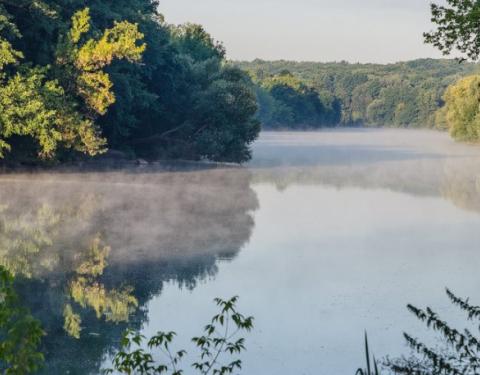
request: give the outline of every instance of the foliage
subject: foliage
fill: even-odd
[[[215,302],[220,309],[220,313],[213,317],[210,323],[206,325],[202,336],[192,338],[193,342],[200,351],[200,360],[192,364],[193,368],[203,375],[211,374],[218,375],[232,374],[236,369],[241,370],[241,360],[236,359],[225,365],[221,364],[220,360],[221,356],[239,354],[245,350],[244,338],[235,338],[240,331],[250,331],[253,327],[253,318],[244,316],[237,311],[236,306],[239,297],[234,297],[229,300],[215,299]],[[147,345],[150,350],[158,349],[164,354],[167,360],[167,364],[156,364],[152,354],[141,348],[146,337],[132,331],[127,331],[124,336],[120,352],[116,354],[113,361],[114,369],[107,369],[106,373],[117,371],[123,374],[158,374],[169,373],[173,375],[182,375],[184,371],[178,368],[182,359],[187,353],[183,350],[172,352],[171,345],[176,335],[174,332],[159,332],[148,341]],[[138,348],[133,350],[132,346]]]
[[[443,104],[443,96],[447,87],[462,77],[477,72],[479,67],[472,63],[459,64],[454,60],[421,59],[412,61],[385,65],[373,64],[327,63],[255,60],[251,62],[237,62],[238,66],[249,71],[260,82],[279,79],[300,82],[318,93],[324,109],[320,120],[312,121],[317,125],[348,125],[411,127],[434,127],[436,123],[436,112]],[[292,105],[278,106],[268,91],[261,87],[259,89],[260,117],[266,124],[271,123],[272,113],[277,113],[282,126],[295,127],[287,122],[299,125],[292,114]],[[299,108],[309,101],[301,100]],[[281,75],[290,71],[290,77]]]
[[[480,339],[472,333],[470,329],[466,328],[462,331],[456,329],[450,326],[447,322],[443,321],[439,315],[430,308],[424,310],[408,304],[409,311],[414,314],[416,318],[425,323],[427,327],[438,333],[445,347],[439,349],[430,347],[419,340],[405,333],[404,335],[408,345],[421,357],[419,358],[402,359],[386,362],[395,373],[402,374],[429,375],[456,375],[477,374],[480,369]],[[467,314],[469,320],[476,321],[480,318],[480,307],[471,305],[468,299],[461,299],[447,289],[446,293],[451,302],[461,310]]]
[[[145,44],[137,45],[137,41],[142,40],[145,36],[138,31],[138,26],[125,21],[121,22],[116,22],[113,28],[105,30],[103,34],[99,40],[89,39],[83,45],[79,46],[80,39],[91,30],[89,8],[85,9],[74,14],[72,18],[72,26],[64,42],[60,44],[57,60],[61,65],[68,65],[67,71],[73,71],[76,79],[76,91],[84,100],[90,110],[101,115],[105,114],[109,106],[115,102],[115,96],[111,90],[113,85],[108,74],[101,70],[111,64],[114,59],[125,59],[131,62],[138,62],[146,48]],[[72,79],[71,74],[67,74],[68,79]]]
[[[0,371],[5,374],[22,375],[37,371],[43,364],[44,358],[42,354],[38,352],[39,345],[44,334],[39,321],[32,317],[28,311],[22,307],[13,286],[13,276],[1,266],[0,268]]]
[[[431,4],[431,21],[437,25],[437,30],[424,34],[425,41],[435,46],[447,56],[453,51],[461,52],[465,56],[462,59],[478,60],[480,53],[480,4],[478,1],[466,0],[446,0],[446,5]]]
[[[480,142],[480,109],[479,105],[480,97],[480,76],[476,75],[462,79],[448,88],[444,96],[445,106],[440,110],[439,115],[440,121],[445,123],[453,138],[461,141]]]
[[[477,61],[480,55],[480,5],[479,1],[463,0],[447,0],[445,5],[431,4],[432,22],[437,25],[437,30],[424,34],[426,43],[429,43],[436,47],[445,55],[449,55],[453,51],[462,53],[461,61],[470,60]],[[471,76],[458,81],[449,87],[444,96],[445,106],[437,112],[436,118],[440,128],[448,128],[455,139],[462,141],[477,142],[480,138],[480,124],[478,103],[479,97],[479,85],[480,81],[478,76]]]
[[[78,45],[82,36],[89,31],[90,21],[88,8],[74,14],[70,31],[65,38],[66,42],[60,44],[57,51],[58,58],[49,65],[32,67],[31,61],[20,63],[24,59],[24,53],[13,48],[10,40],[19,39],[22,35],[18,27],[11,21],[14,17],[5,10],[8,5],[1,8],[0,25],[0,77],[1,81],[0,97],[0,156],[4,157],[5,151],[17,151],[18,138],[30,138],[36,141],[36,153],[42,158],[53,158],[60,147],[73,149],[90,155],[94,155],[103,151],[105,143],[95,122],[92,110],[104,115],[106,110],[114,101],[108,74],[101,70],[116,58],[125,58],[138,61],[145,46],[136,47],[136,42],[143,37],[136,30],[136,26],[125,22],[116,24],[114,28],[106,30],[100,40],[89,39],[82,47]],[[59,69],[70,62],[81,72],[77,74],[73,69]],[[87,105],[81,105],[80,97]]]
[[[335,125],[339,120],[340,108],[334,104],[324,101],[313,87],[307,85],[287,71],[280,74],[271,76],[259,80],[258,76],[264,76],[257,73],[257,79],[258,85],[257,92],[257,96],[259,104],[259,111],[258,116],[263,125],[267,127],[293,127],[297,128],[308,127],[318,127]]]
[[[126,155],[152,159],[159,158],[207,159],[223,161],[243,162],[251,158],[250,145],[258,135],[259,125],[255,115],[257,109],[254,88],[248,76],[225,61],[225,49],[208,34],[202,26],[191,24],[173,26],[165,23],[155,0],[143,0],[106,2],[99,0],[89,1],[87,10],[83,0],[1,1],[0,12],[0,76],[2,91],[0,95],[0,126],[0,149],[8,160],[16,162],[50,159],[69,160],[82,154],[97,155],[109,148],[121,151]],[[8,95],[12,92],[17,93],[12,102]]]
[[[226,55],[226,51],[222,44],[214,40],[201,25],[196,24],[186,23],[187,24],[177,26],[172,28],[172,37],[173,41],[180,53],[189,55],[196,61],[204,61],[212,58],[215,59],[223,59]]]

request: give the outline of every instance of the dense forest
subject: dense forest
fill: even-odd
[[[158,2],[154,0],[89,1],[71,0],[1,0],[0,5],[0,155],[7,161],[69,160],[83,154],[94,156],[112,148],[126,156],[149,158],[183,158],[241,162],[250,159],[249,145],[258,136],[259,124],[254,116],[257,111],[255,93],[249,76],[225,61],[225,48],[218,43],[199,25],[188,24],[177,26],[167,25],[158,11]]]
[[[421,59],[412,61],[386,65],[374,64],[327,63],[256,60],[252,62],[237,62],[238,66],[250,72],[259,87],[257,91],[260,105],[259,118],[266,126],[275,127],[318,127],[336,125],[392,126],[399,127],[432,127],[436,125],[436,113],[444,104],[443,97],[448,86],[456,82],[459,78],[479,72],[478,64],[468,63],[460,63],[456,60],[440,59]]]
[[[176,26],[167,24],[158,10],[158,0],[89,1],[87,9],[83,0],[1,0],[0,5],[0,157],[3,162],[28,163],[53,160],[64,161],[102,154],[111,149],[110,155],[151,159],[168,158],[244,162],[251,158],[250,144],[258,137],[261,123],[266,128],[287,128],[300,129],[342,125],[351,126],[437,127],[450,129],[453,136],[460,140],[477,140],[480,136],[475,127],[466,128],[462,118],[471,117],[467,107],[477,99],[475,80],[463,81],[463,87],[452,85],[462,78],[478,73],[478,64],[448,60],[425,59],[386,65],[276,61],[227,62],[225,48],[199,25],[187,24]],[[461,102],[467,96],[471,102]],[[454,112],[461,105],[461,113]]]
[[[202,26],[191,24],[175,26],[167,24],[158,10],[158,0],[110,1],[93,0],[88,3],[78,0],[1,0],[0,6],[0,157],[5,162],[37,163],[40,159],[64,161],[102,154],[111,149],[110,155],[151,159],[168,158],[244,162],[251,157],[250,144],[258,137],[261,122],[265,128],[311,128],[342,125],[421,127],[450,127],[444,106],[446,89],[461,78],[479,72],[476,64],[445,60],[426,59],[388,65],[275,61],[227,62],[225,48],[208,34]],[[476,138],[464,130],[451,131],[456,138],[467,140]]]
[[[283,70],[277,74],[265,74],[262,69],[251,73],[253,79],[256,84],[256,91],[259,110],[257,116],[262,125],[267,128],[288,128],[292,129],[313,128],[327,126],[334,126],[339,124],[341,119],[341,102],[333,95],[329,93],[322,93],[322,95],[313,87],[287,70]]]

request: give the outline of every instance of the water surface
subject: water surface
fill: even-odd
[[[178,345],[192,351],[188,338],[197,335],[215,310],[211,300],[215,297],[241,296],[240,310],[255,317],[255,331],[247,337],[248,350],[243,356],[245,374],[352,374],[363,362],[363,332],[367,329],[377,357],[407,353],[401,333],[408,330],[424,338],[423,329],[405,309],[406,304],[430,305],[455,322],[461,321],[444,296],[445,286],[480,303],[478,270],[480,263],[480,147],[456,144],[446,134],[430,131],[400,130],[359,130],[355,129],[305,133],[264,133],[254,147],[254,159],[247,167],[205,166],[172,171],[157,166],[104,172],[68,171],[0,176],[0,205],[1,209],[0,260],[19,276],[19,289],[33,313],[42,320],[48,334],[45,340],[47,359],[46,374],[97,374],[115,352],[123,330],[130,325],[148,336],[159,330],[175,330],[179,333]],[[67,332],[63,329],[67,306],[81,318],[81,332]]]

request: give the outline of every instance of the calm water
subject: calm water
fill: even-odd
[[[453,143],[445,134],[427,131],[373,130],[346,130],[311,133],[264,133],[254,148],[255,158],[246,168],[209,167],[168,171],[154,167],[99,173],[64,172],[32,175],[7,175],[0,177],[0,261],[19,276],[18,286],[32,312],[41,319],[46,330],[47,374],[97,374],[107,363],[127,325],[141,330],[147,336],[159,330],[175,330],[179,333],[178,346],[190,349],[188,338],[197,335],[215,311],[212,298],[240,295],[240,310],[255,317],[255,331],[246,337],[248,350],[243,356],[245,374],[353,374],[363,363],[363,332],[367,329],[376,357],[408,353],[401,335],[404,330],[424,338],[428,336],[404,307],[408,303],[431,306],[453,321],[461,321],[444,294],[445,286],[480,303],[480,229],[480,148]],[[63,330],[66,305],[81,318],[80,339],[72,338]]]

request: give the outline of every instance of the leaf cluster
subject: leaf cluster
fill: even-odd
[[[203,336],[193,337],[192,341],[199,350],[199,360],[191,365],[199,374],[206,375],[210,374],[217,375],[231,374],[243,367],[240,359],[235,359],[223,364],[223,357],[241,354],[245,349],[245,338],[237,338],[238,334],[243,331],[250,332],[253,328],[253,317],[246,317],[237,311],[236,305],[239,297],[234,297],[228,300],[215,299],[215,303],[221,311],[212,318],[211,322],[205,326]],[[163,374],[180,375],[184,373],[179,367],[181,360],[187,355],[186,350],[172,351],[171,346],[176,335],[176,332],[160,332],[148,340],[147,345],[149,352],[142,348],[146,338],[142,335],[130,330],[125,333],[122,341],[120,350],[113,359],[113,368],[105,371],[110,374],[115,371],[125,374],[140,374],[148,375]],[[160,351],[166,359],[166,363],[156,363],[151,350]]]
[[[468,328],[460,330],[453,327],[430,308],[420,309],[412,305],[408,305],[408,310],[429,328],[438,333],[445,347],[439,349],[429,346],[418,339],[406,333],[404,335],[406,343],[421,357],[391,361],[387,361],[387,365],[396,373],[401,374],[430,375],[470,375],[477,374],[480,370],[480,339]],[[480,307],[470,304],[469,300],[460,298],[447,289],[446,293],[451,302],[466,314],[469,321],[477,321],[480,317]]]

